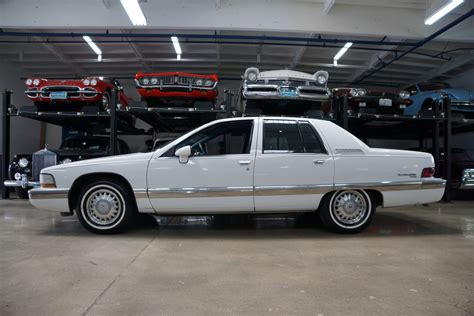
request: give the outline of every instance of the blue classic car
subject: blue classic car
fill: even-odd
[[[451,100],[451,110],[454,112],[462,113],[473,118],[474,114],[474,91],[468,91],[468,90],[452,88],[448,83],[438,82],[422,82],[405,89],[410,92],[411,97],[410,98],[413,102],[413,104],[405,108],[404,115],[418,115],[421,110],[428,110],[433,108],[433,106],[439,104],[443,94],[447,94]]]

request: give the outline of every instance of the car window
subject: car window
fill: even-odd
[[[303,141],[297,125],[296,121],[292,120],[265,120],[264,123],[263,152],[264,153],[303,153],[304,151]]]
[[[235,121],[219,123],[211,126],[191,136],[187,139],[183,141],[174,148],[172,152],[174,153],[177,149],[187,145],[191,146],[191,152],[193,156],[208,156],[221,155],[244,154],[250,153],[251,133],[252,135],[253,120],[238,120],[240,121]],[[169,156],[169,152],[167,152],[164,156]]]
[[[300,121],[298,124],[299,129],[300,129],[303,140],[305,152],[310,153],[326,153],[326,152],[320,139],[316,132],[309,122],[304,121]]]

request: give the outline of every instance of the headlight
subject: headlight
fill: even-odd
[[[150,81],[149,78],[145,78],[147,77],[141,79],[141,83],[144,85],[148,85]]]
[[[26,168],[27,167],[29,163],[28,159],[24,158],[22,158],[18,161],[18,165],[23,168]]]
[[[319,84],[323,85],[327,83],[329,75],[328,72],[324,71],[317,71],[314,75],[314,77]]]
[[[25,83],[27,84],[25,85],[30,85],[34,82],[33,81],[32,79],[27,79]]]
[[[37,86],[39,85],[40,81],[39,79],[34,79],[33,82],[34,85]]]
[[[56,188],[54,177],[50,174],[45,174],[41,173],[40,176],[40,184],[42,188]]]
[[[65,164],[70,163],[73,161],[69,158],[64,158],[66,159],[61,160],[60,164]]]
[[[93,86],[97,85],[97,80],[96,79],[92,79],[90,82],[91,85]]]
[[[212,86],[214,82],[211,80],[206,80],[205,82],[205,86]]]
[[[22,176],[21,174],[17,172],[17,173],[14,174],[15,181],[16,180],[18,181],[21,180]]]
[[[244,74],[244,79],[245,79],[251,82],[256,82],[258,78],[259,74],[259,70],[256,68],[247,68]]]
[[[89,85],[90,84],[90,80],[89,79],[85,79],[84,81],[83,79],[83,84],[85,85]]]
[[[410,93],[408,91],[402,90],[399,94],[400,98],[405,99],[411,98],[410,97]]]
[[[203,85],[203,80],[201,79],[197,79],[196,81],[196,85],[201,86]]]
[[[154,85],[158,84],[158,78],[154,77],[153,76],[150,80],[151,84]]]
[[[361,88],[352,88],[350,91],[350,95],[354,97],[364,97],[367,93],[367,91],[365,89]]]

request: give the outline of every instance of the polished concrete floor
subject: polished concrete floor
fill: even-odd
[[[145,221],[126,234],[111,236],[98,236],[85,231],[74,217],[62,218],[56,215],[34,210],[27,201],[0,201],[0,315],[181,315],[185,314],[202,315],[240,314],[251,315],[279,314],[324,315],[348,314],[359,315],[407,314],[414,315],[469,315],[474,313],[474,201],[380,210],[370,230],[358,235],[344,236],[327,233],[314,217],[256,217],[239,216],[210,218],[202,217],[176,217]]]

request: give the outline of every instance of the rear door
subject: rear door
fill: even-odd
[[[254,175],[255,192],[254,196],[256,212],[289,211],[302,211],[315,210],[324,194],[333,189],[334,163],[333,158],[325,147],[318,133],[310,121],[286,119],[262,119],[262,126],[259,130],[259,142],[257,150]]]

